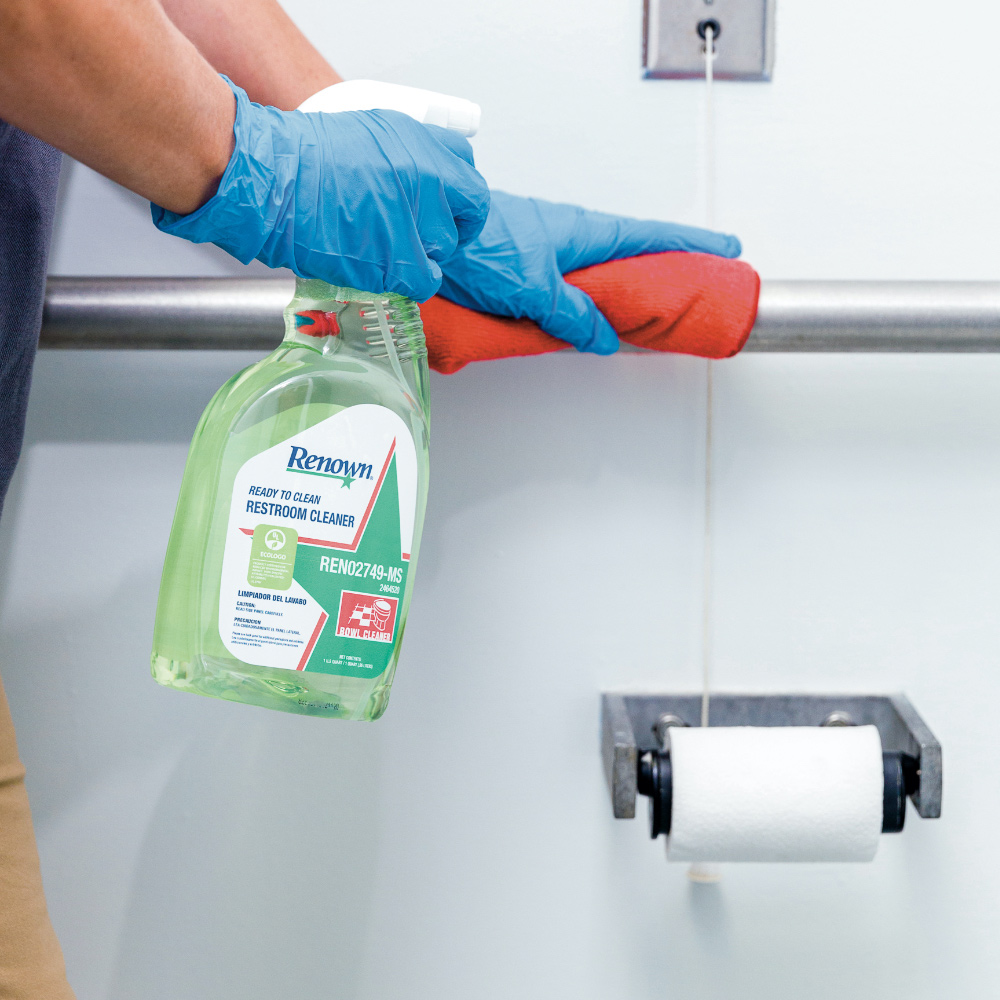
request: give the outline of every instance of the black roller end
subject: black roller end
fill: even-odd
[[[653,753],[644,756],[649,757],[648,780],[649,810],[650,835],[653,840],[662,833],[669,834],[671,825],[672,803],[672,769],[669,755],[664,753]]]
[[[909,756],[898,752],[883,752],[883,774],[884,780],[882,833],[897,833],[903,830],[905,820],[907,789],[907,769],[904,765],[904,757]]]

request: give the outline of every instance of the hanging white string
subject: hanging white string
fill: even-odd
[[[715,33],[712,24],[705,24],[705,79],[706,83],[705,96],[705,201],[706,226],[711,229],[715,227],[715,161],[713,84],[714,80],[713,63],[716,56],[715,47]]]
[[[703,582],[702,609],[702,685],[701,726],[707,727],[709,722],[712,652],[713,596],[712,577],[713,535],[712,515],[713,453],[713,361],[706,360],[705,482],[704,491]],[[715,56],[715,33],[712,24],[705,24],[705,162],[706,226],[714,228],[715,204],[714,180],[715,166],[713,87],[713,63]]]
[[[702,628],[702,682],[701,727],[708,727],[709,721],[712,651],[713,597],[712,574],[713,536],[712,510],[713,462],[713,361],[706,360],[705,476],[704,497]],[[711,25],[705,24],[705,167],[706,227],[715,228],[715,160],[713,92],[713,61],[715,57],[715,32]],[[718,865],[707,863],[692,863],[686,875],[693,883],[714,884],[721,880],[721,870]]]
[[[702,613],[702,681],[701,726],[709,726],[710,693],[711,683],[713,603],[712,558],[713,554],[712,495],[713,380],[713,362],[709,359],[706,364],[705,476],[704,499],[703,576]]]

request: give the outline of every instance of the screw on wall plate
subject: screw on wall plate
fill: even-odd
[[[856,724],[850,714],[844,711],[836,710],[828,715],[821,724],[822,727],[844,727],[855,726]]]
[[[688,723],[675,714],[669,713],[665,713],[658,718],[652,729],[661,748],[666,745],[667,731],[673,727],[688,727]]]

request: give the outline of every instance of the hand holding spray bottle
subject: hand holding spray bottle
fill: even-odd
[[[428,478],[429,397],[425,342],[417,304],[399,294],[366,292],[301,278],[285,314],[285,336],[277,350],[232,378],[217,392],[200,419],[189,452],[163,569],[151,662],[155,680],[178,689],[286,711],[332,718],[377,719],[385,710],[402,643],[426,502]],[[367,81],[351,81],[325,89],[302,104],[301,112],[394,109],[420,121],[472,136],[479,124],[479,108],[473,103],[424,91]],[[161,228],[183,227],[196,213],[182,219],[158,218]]]

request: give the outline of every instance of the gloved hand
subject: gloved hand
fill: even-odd
[[[480,235],[442,263],[444,277],[439,294],[453,302],[483,312],[534,320],[544,331],[577,347],[581,351],[607,355],[618,349],[618,336],[587,294],[563,281],[562,274],[609,260],[671,250],[696,251],[728,257],[738,257],[742,248],[736,237],[666,222],[643,221],[593,212],[574,206],[520,197],[493,190],[487,222]]]
[[[185,217],[152,205],[153,222],[163,231],[197,242],[214,242],[245,264],[255,257],[272,267],[286,266],[300,276],[374,292],[396,292],[422,302],[436,293],[441,279],[440,262],[478,234],[486,219],[489,203],[488,185],[474,168],[471,148],[465,139],[395,111],[316,113],[286,112],[252,103],[244,91],[227,80],[236,97],[235,149],[214,196],[200,208]]]

